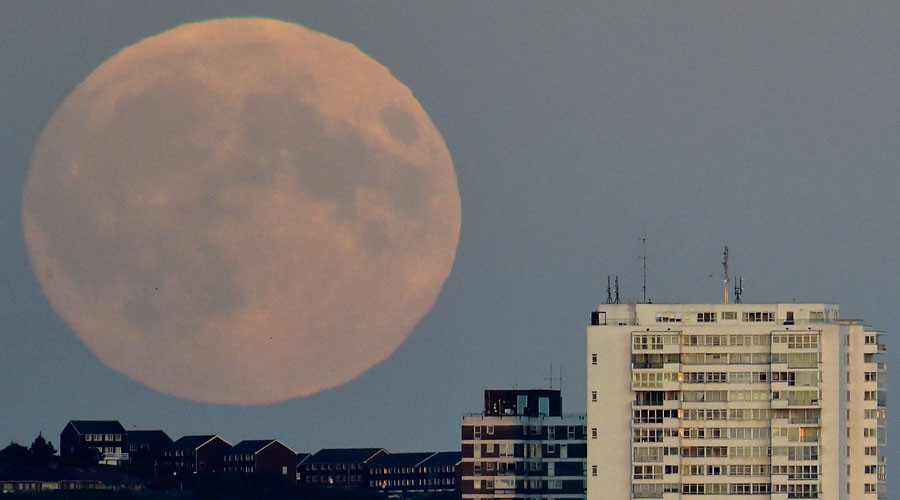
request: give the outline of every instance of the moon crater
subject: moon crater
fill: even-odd
[[[255,19],[223,19],[181,26],[128,47],[96,69],[64,102],[40,136],[23,195],[23,226],[36,275],[52,306],[106,365],[156,390],[192,400],[230,404],[264,404],[306,395],[345,383],[391,355],[431,307],[452,267],[460,229],[460,201],[452,162],[442,137],[410,91],[382,66],[351,45],[287,22]]]

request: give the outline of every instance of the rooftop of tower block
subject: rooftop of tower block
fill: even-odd
[[[746,322],[768,322],[786,325],[814,323],[833,323],[840,320],[839,308],[838,304],[820,303],[714,303],[674,304],[658,303],[600,304],[591,315],[591,325],[650,325],[670,323],[693,324],[717,323],[725,325]]]

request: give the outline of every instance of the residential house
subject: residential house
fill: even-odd
[[[164,459],[166,464],[174,469],[196,473],[208,473],[220,470],[223,455],[232,445],[217,435],[196,435],[194,436],[184,436],[173,443],[170,449],[165,452]]]
[[[303,478],[303,470],[302,465],[311,454],[305,452],[301,452],[296,455],[296,482],[301,483],[305,483],[305,480]]]
[[[65,459],[72,456],[78,446],[84,445],[95,448],[102,454],[100,464],[109,465],[119,465],[129,460],[128,451],[127,432],[119,421],[112,420],[72,420],[67,423],[60,435],[60,456]]]
[[[132,430],[127,432],[128,449],[130,458],[133,460],[137,457],[144,457],[152,460],[157,459],[161,459],[164,455],[165,451],[171,448],[173,441],[163,430]]]
[[[306,459],[300,466],[302,470],[301,475],[305,483],[313,485],[326,486],[357,487],[369,487],[369,471],[371,464],[381,457],[389,453],[382,448],[347,448],[345,449],[322,449]]]
[[[222,470],[235,472],[254,473],[267,472],[279,474],[293,482],[296,478],[296,467],[297,453],[278,441],[271,439],[264,440],[244,440],[233,446],[224,453],[222,459]]]
[[[417,466],[435,453],[431,452],[417,452],[415,453],[393,453],[382,456],[369,468],[369,487],[390,493],[400,493],[424,491],[420,488]]]
[[[430,492],[449,491],[455,491],[457,483],[457,469],[462,460],[461,452],[454,452],[439,452],[435,453],[425,460],[417,465],[418,473],[417,479],[420,483],[421,490]]]

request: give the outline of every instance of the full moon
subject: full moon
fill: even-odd
[[[411,92],[384,67],[352,45],[288,22],[258,19],[222,19],[184,25],[125,48],[90,74],[63,103],[39,137],[23,193],[23,226],[34,272],[52,307],[98,358],[111,368],[157,391],[196,401],[239,405],[266,404],[308,395],[346,383],[392,355],[432,307],[452,267],[459,238],[461,210],[455,171],[443,138]]]

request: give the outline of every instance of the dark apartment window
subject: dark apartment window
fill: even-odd
[[[701,312],[697,314],[697,322],[716,322],[716,312]]]

